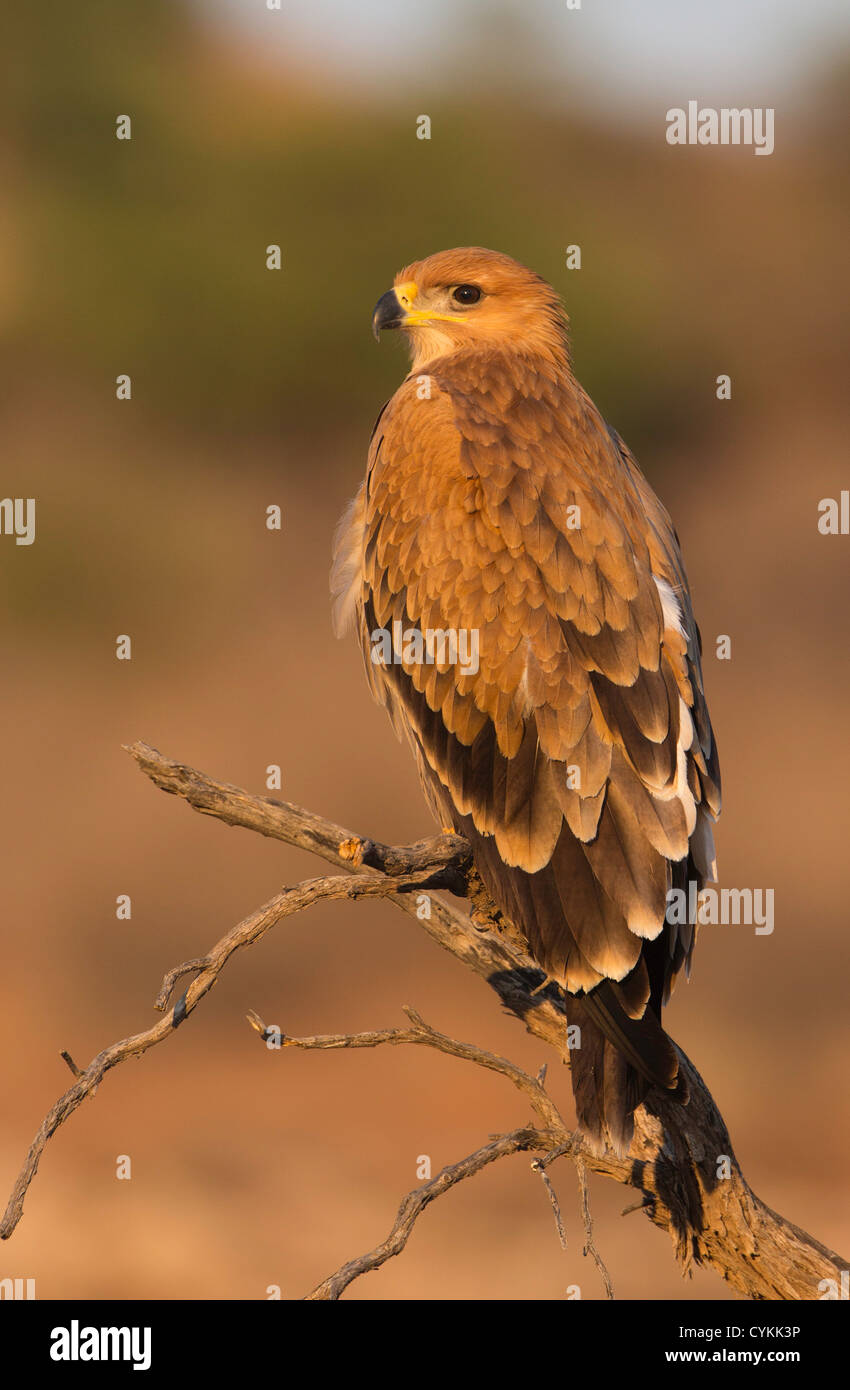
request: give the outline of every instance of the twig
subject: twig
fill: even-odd
[[[557,1195],[545,1169],[544,1161],[538,1159],[531,1162],[532,1170],[539,1173],[550,1200],[553,1209],[557,1230],[562,1248],[567,1250],[567,1239]]]
[[[72,1073],[76,1077],[80,1077],[80,1071],[70,1054],[67,1050],[61,1050],[60,1055],[65,1062]]]
[[[473,1176],[495,1160],[524,1150],[546,1148],[550,1139],[546,1134],[529,1127],[498,1137],[455,1164],[446,1167],[423,1187],[412,1190],[402,1201],[394,1224],[387,1238],[370,1252],[348,1262],[321,1283],[307,1296],[307,1300],[336,1300],[349,1284],[364,1273],[377,1269],[390,1258],[399,1254],[407,1243],[417,1219],[431,1202],[466,1178]]]
[[[595,1245],[593,1237],[593,1228],[589,1204],[589,1192],[586,1171],[580,1148],[574,1153],[574,1160],[579,1182],[579,1186],[582,1216],[585,1232],[584,1256],[590,1254],[594,1260],[603,1280],[606,1292],[606,1296],[610,1301],[615,1299],[613,1287],[608,1271]]]
[[[281,1047],[295,1048],[303,1050],[328,1050],[370,1048],[386,1045],[412,1044],[428,1046],[449,1055],[466,1060],[503,1075],[527,1096],[541,1123],[561,1140],[569,1134],[557,1108],[540,1082],[506,1059],[440,1033],[428,1025],[414,1009],[405,1005],[403,1009],[413,1025],[408,1029],[390,1029],[353,1034],[319,1035],[307,1037],[281,1036]],[[270,1032],[256,1013],[252,1011],[248,1016],[249,1023],[265,1040]]]

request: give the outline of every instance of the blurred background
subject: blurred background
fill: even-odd
[[[0,336],[3,496],[36,498],[36,543],[0,538],[4,722],[0,1188],[4,1200],[44,1113],[70,1082],[60,1048],[82,1065],[111,1041],[147,1027],[164,970],[199,953],[282,886],[323,871],[318,860],[195,814],[151,787],[121,748],[135,738],[262,795],[269,763],[283,767],[282,795],[363,834],[401,843],[432,831],[409,756],[369,697],[356,645],[332,637],[326,584],[334,522],[361,479],[372,421],[407,369],[402,342],[370,338],[371,307],[401,264],[447,246],[479,243],[514,254],[556,284],[571,314],[576,374],[625,437],[677,522],[706,648],[706,683],[723,766],[725,808],[717,839],[722,884],[776,889],[774,935],[732,926],[703,929],[691,984],[681,983],[666,1017],[720,1104],[746,1177],[767,1203],[835,1249],[850,1246],[847,1194],[847,590],[849,538],[819,534],[817,503],[847,487],[846,313],[848,10],[836,0],[686,6],[664,0],[569,11],[564,4],[310,0],[271,11],[260,1],[80,0],[72,7],[5,7],[0,150]],[[273,1283],[290,1299],[384,1237],[425,1153],[435,1172],[528,1115],[507,1083],[420,1048],[317,1055],[266,1052],[243,1019],[249,1008],[293,1035],[395,1026],[410,1003],[434,1026],[537,1069],[547,1056],[488,991],[391,906],[360,902],[304,912],[234,961],[189,1023],[157,1050],[116,1070],[48,1146],[16,1235],[0,1249],[0,1276],[35,1277],[39,1298],[263,1298]],[[497,1165],[430,1207],[402,1256],[348,1290],[352,1299],[559,1299],[576,1282],[587,1299],[604,1293],[583,1246],[574,1173],[554,1169],[570,1243],[560,1250],[547,1197],[524,1156]],[[620,1298],[729,1298],[715,1274],[681,1280],[667,1238],[635,1213],[623,1188],[592,1180],[596,1238]],[[689,102],[776,108],[776,152],[667,146],[665,112]],[[568,1074],[549,1068],[553,1094],[572,1115]],[[132,662],[115,660],[117,635],[132,635]],[[715,399],[718,374],[732,376],[732,401]],[[717,635],[732,636],[732,660],[714,658]],[[116,400],[118,374],[132,376],[132,401]],[[265,268],[268,244],[282,246],[282,271]],[[115,1179],[118,1154],[132,1158],[132,1181]],[[116,920],[117,895],[131,895],[132,920]],[[282,530],[265,529],[267,506],[282,507]],[[132,141],[115,139],[120,114],[132,116]],[[581,245],[581,271],[564,268],[570,244]],[[431,141],[415,138],[418,115],[431,116]]]

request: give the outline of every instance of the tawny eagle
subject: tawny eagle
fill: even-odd
[[[712,824],[721,809],[718,759],[703,688],[701,647],[676,531],[628,449],[579,385],[571,370],[565,312],[553,287],[510,257],[480,247],[441,252],[405,267],[374,308],[373,330],[402,328],[412,349],[412,370],[378,417],[370,445],[366,479],[339,526],[332,583],[338,631],[356,623],[373,692],[411,742],[427,798],[439,821],[469,839],[477,870],[496,905],[523,934],[533,960],[564,987],[568,1019],[581,1043],[570,1054],[578,1121],[592,1141],[626,1151],[633,1133],[633,1112],[653,1086],[686,1099],[676,1052],[659,1020],[676,976],[690,966],[696,923],[669,911],[668,892],[715,879]]]

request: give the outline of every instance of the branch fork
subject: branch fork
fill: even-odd
[[[439,1033],[407,1006],[408,1027],[353,1034],[280,1039],[283,1047],[320,1050],[398,1045],[423,1045],[503,1075],[527,1099],[535,1122],[494,1138],[404,1197],[389,1236],[371,1251],[347,1263],[307,1295],[309,1300],[336,1299],[353,1280],[403,1251],[416,1222],[430,1202],[500,1158],[520,1152],[534,1152],[532,1167],[544,1182],[562,1245],[567,1242],[559,1204],[546,1170],[557,1158],[568,1157],[577,1169],[586,1253],[596,1262],[608,1298],[613,1298],[612,1283],[593,1240],[586,1173],[593,1171],[634,1189],[640,1198],[625,1211],[640,1210],[671,1236],[674,1254],[686,1274],[697,1263],[713,1269],[737,1291],[750,1299],[820,1299],[823,1280],[838,1285],[850,1263],[765,1205],[750,1189],[736,1160],[722,1115],[691,1061],[677,1048],[692,1098],[686,1107],[653,1091],[636,1113],[634,1138],[628,1157],[593,1153],[566,1126],[545,1087],[545,1065],[535,1078],[508,1060]],[[449,833],[404,846],[389,846],[358,835],[294,804],[253,795],[163,755],[141,741],[126,749],[142,772],[160,789],[184,800],[199,812],[309,851],[343,871],[286,887],[224,935],[204,956],[188,960],[166,972],[153,1006],[163,1016],[151,1027],[108,1046],[81,1071],[66,1050],[61,1053],[75,1081],[49,1111],[31,1145],[0,1223],[0,1238],[9,1239],[21,1219],[25,1198],[49,1139],[115,1067],[166,1040],[201,1003],[234,952],[257,943],[274,926],[319,901],[371,897],[389,899],[495,992],[502,1006],[569,1065],[562,992],[527,956],[515,931],[490,902],[473,867],[468,843]],[[442,889],[467,900],[469,913],[435,896],[429,917],[419,919],[415,893]],[[176,984],[189,974],[193,977],[175,1005],[169,1006]],[[247,1021],[265,1039],[270,1031],[253,1011]],[[719,1155],[731,1158],[731,1176],[717,1176]]]

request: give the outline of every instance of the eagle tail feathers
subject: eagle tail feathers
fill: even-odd
[[[579,1026],[580,1045],[570,1050],[572,1081],[578,1122],[594,1152],[601,1153],[609,1146],[621,1157],[626,1156],[634,1135],[634,1111],[656,1087],[682,1103],[688,1103],[687,1087],[675,1047],[648,1006],[641,1019],[630,1018],[616,999],[616,985],[606,982],[584,995],[566,995],[568,1022]]]

